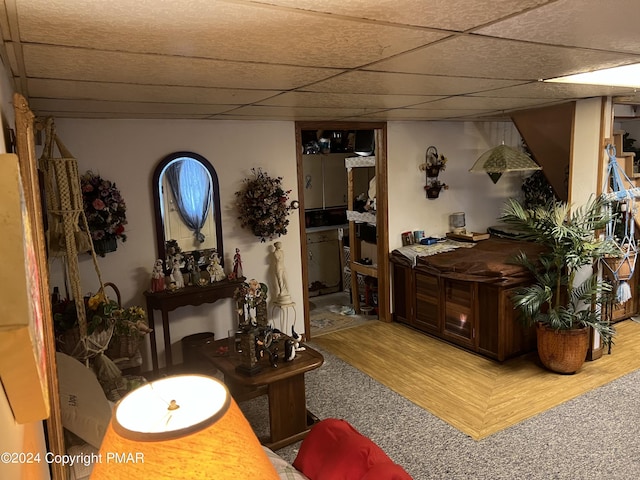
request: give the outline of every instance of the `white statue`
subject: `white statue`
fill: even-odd
[[[171,283],[174,284],[174,288],[179,289],[185,286],[184,282],[184,278],[180,268],[179,259],[174,257],[173,262],[172,270],[170,276]]]
[[[276,283],[278,290],[278,294],[276,300],[277,303],[282,304],[288,304],[292,303],[288,290],[286,274],[284,262],[284,251],[283,253],[281,242],[274,242],[275,273],[276,279]]]
[[[212,283],[224,280],[226,276],[222,267],[219,262],[218,256],[214,253],[210,259],[210,264],[206,267],[210,277],[210,283]]]

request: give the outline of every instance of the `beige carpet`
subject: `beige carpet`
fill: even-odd
[[[364,325],[328,333],[312,340],[320,346],[476,440],[481,439],[558,405],[640,368],[640,324],[628,320],[615,325],[618,332],[611,354],[587,363],[575,375],[561,375],[549,372],[539,364],[535,353],[500,363],[468,352],[435,339],[400,324],[374,321]]]

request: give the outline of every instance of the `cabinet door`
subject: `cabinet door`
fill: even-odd
[[[442,281],[444,288],[444,315],[443,336],[447,339],[453,342],[461,345],[473,347],[475,342],[475,332],[474,305],[476,284],[472,282],[467,282],[448,279]]]
[[[347,205],[347,171],[345,167],[344,154],[331,154],[325,156],[323,160],[324,194],[324,208],[342,207]]]
[[[439,281],[437,277],[416,272],[415,276],[416,290],[416,307],[415,324],[416,328],[439,335],[440,333],[440,315],[439,302],[440,296],[439,285]]]
[[[395,321],[405,323],[411,325],[415,324],[414,314],[415,306],[414,307],[415,299],[414,294],[413,271],[409,266],[392,263],[393,277],[393,315]]]
[[[303,155],[303,175],[304,197],[304,209],[319,209],[323,208],[323,185],[322,162],[322,155]]]

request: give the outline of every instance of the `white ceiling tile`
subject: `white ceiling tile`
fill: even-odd
[[[374,2],[369,0],[257,0],[257,3],[277,5],[318,12],[393,23],[414,25],[459,31],[463,31],[527,9],[547,3],[550,0],[384,0],[378,0]]]
[[[455,96],[426,103],[414,105],[408,108],[413,108],[429,110],[436,109],[476,109],[481,110],[485,109],[496,110],[507,110],[517,108],[532,107],[548,103],[550,100],[543,98],[526,98],[528,99],[491,96]]]
[[[638,36],[639,4],[638,0],[585,0],[578,1],[568,0],[559,0],[533,11],[524,13],[514,18],[508,19],[478,30],[482,34],[492,36],[552,44],[640,54],[640,46]]]
[[[188,104],[152,103],[81,100],[39,99],[34,99],[29,103],[33,108],[52,111],[83,112],[118,113],[132,113],[139,112],[147,114],[169,114],[182,115],[189,113],[206,116],[228,111],[237,107],[232,105],[212,105],[200,104],[196,105]]]
[[[300,116],[310,116],[319,118],[323,116],[330,116],[334,119],[338,119],[345,116],[351,116],[364,115],[381,109],[353,108],[315,108],[300,106],[301,107],[283,106],[267,106],[251,105],[238,108],[227,113],[234,115],[254,115],[279,117],[296,118]]]
[[[49,97],[73,99],[77,98],[84,99],[118,101],[175,103],[198,104],[237,104],[252,103],[269,98],[283,92],[276,90],[250,90],[198,87],[192,87],[114,83],[62,80],[42,79],[28,79],[29,94],[32,98],[43,97]]]
[[[356,71],[339,75],[304,88],[305,91],[326,92],[345,92],[365,94],[400,94],[423,95],[451,95],[473,93],[484,90],[499,88],[515,85],[520,81],[492,79],[478,79],[458,77],[395,73],[364,71]]]
[[[639,100],[632,89],[539,83],[537,79],[640,61],[636,14],[638,0],[435,0],[109,0],[0,0],[1,58],[16,89],[27,97],[36,114],[84,118],[221,118],[293,120],[374,120],[486,119],[504,115],[505,111],[536,107],[541,102],[555,103],[603,95],[622,96],[630,102]]]
[[[84,1],[79,16],[77,3],[66,0],[17,0],[21,17],[21,42],[27,42],[76,46],[105,50],[163,54],[228,60],[345,68],[354,68],[443,38],[447,34],[399,25],[380,24],[314,15],[300,10],[275,8],[257,4],[233,3],[221,1],[160,2],[155,0],[139,0],[133,9],[132,1]]]
[[[293,92],[280,95],[258,103],[261,105],[295,106],[302,107],[347,108],[396,108],[436,100],[443,97],[439,96],[394,95],[353,94],[343,93],[323,93],[301,92]]]
[[[632,93],[634,89],[621,87],[614,87],[590,85],[556,83],[552,83],[536,81],[534,82],[477,93],[476,96],[493,96],[517,98],[544,98],[548,99],[559,98],[569,98],[573,99],[603,96],[620,95]]]
[[[221,87],[232,88],[291,89],[328,77],[340,71],[330,69],[232,62],[116,52],[95,51],[65,47],[54,47],[35,45],[24,45],[24,53],[28,76],[33,77],[141,84]]]
[[[368,70],[401,72],[471,77],[531,80],[575,73],[584,69],[584,64],[605,68],[633,62],[634,57],[630,55],[590,50],[579,50],[547,45],[532,44],[516,41],[482,37],[475,35],[463,35],[369,66]]]

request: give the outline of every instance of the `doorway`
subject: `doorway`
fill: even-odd
[[[376,307],[379,320],[391,322],[388,256],[388,241],[386,123],[348,122],[296,122],[297,171],[300,224],[302,277],[305,284],[303,291],[305,333],[311,338],[310,312],[311,302],[316,294],[314,288],[319,289],[318,293],[339,294],[344,290],[345,270],[343,251],[334,249],[335,235],[340,249],[342,248],[339,226],[350,243],[360,238],[361,223],[347,220],[348,206],[353,207],[354,195],[353,178],[345,166],[345,158],[360,156],[373,159],[374,175],[371,185],[375,191],[375,224],[373,245],[376,267],[362,267],[370,273],[374,272],[377,280]],[[339,272],[335,271],[336,267],[322,260],[311,263],[310,254],[317,252],[336,252]],[[328,281],[324,282],[322,278],[317,278],[319,264],[330,272],[322,272]],[[318,250],[317,236],[328,243]],[[367,138],[371,141],[373,151],[367,152]],[[338,147],[331,148],[330,141],[337,141]],[[347,181],[347,193],[342,187],[342,181]],[[357,142],[350,135],[360,136],[361,141]],[[315,228],[318,224],[317,219],[326,228]],[[319,162],[310,155],[315,155],[323,161]],[[310,145],[309,138],[318,143]],[[336,273],[340,277],[336,283]]]

